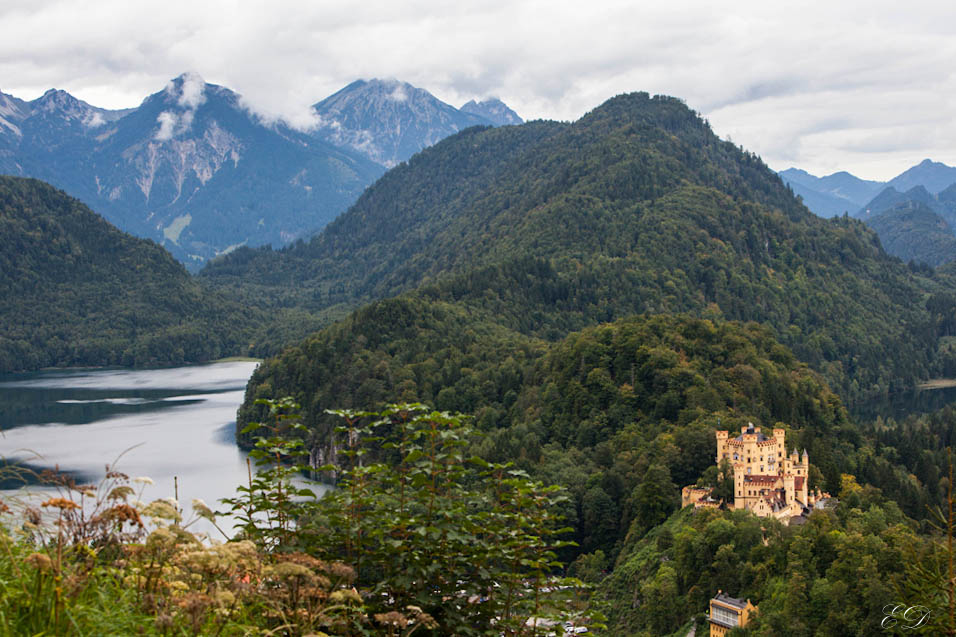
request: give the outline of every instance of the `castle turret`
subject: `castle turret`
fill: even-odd
[[[783,483],[785,495],[785,501],[788,506],[793,504],[796,495],[795,482],[795,477],[791,472],[783,476]]]
[[[744,466],[740,464],[734,464],[734,509],[742,509],[747,508],[746,505],[748,495],[744,489],[745,473]]]
[[[716,433],[717,447],[716,462],[719,464],[721,460],[728,457],[727,440],[728,442],[728,431],[724,430],[718,430]]]
[[[781,428],[775,428],[773,431],[773,437],[775,441],[774,458],[773,466],[776,473],[780,475],[783,471],[783,463],[786,451],[785,444],[785,430]]]

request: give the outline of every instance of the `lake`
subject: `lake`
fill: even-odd
[[[27,374],[0,376],[0,458],[38,470],[56,468],[84,484],[94,484],[104,477],[106,464],[132,477],[147,476],[154,482],[143,491],[143,501],[174,496],[174,477],[178,483],[178,499],[188,516],[192,498],[202,499],[214,510],[223,508],[218,499],[234,495],[236,486],[248,483],[246,454],[237,447],[234,437],[236,415],[246,384],[258,363],[241,361],[152,370],[96,369],[46,371]],[[8,497],[13,485],[3,484]],[[50,489],[33,485],[30,489]]]

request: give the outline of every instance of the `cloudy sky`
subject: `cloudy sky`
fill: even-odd
[[[145,3],[134,0],[3,0],[0,10],[0,90],[27,100],[52,87],[61,88],[99,107],[132,107],[186,70],[241,93],[255,110],[304,123],[308,106],[358,78],[397,78],[423,88],[457,107],[473,97],[499,96],[525,118],[573,120],[615,94],[639,90],[678,96],[709,120],[717,133],[761,155],[776,170],[796,165],[818,175],[846,169],[863,178],[887,179],[927,157],[956,166],[956,2],[830,0],[826,2],[610,1],[464,0],[455,3],[426,0],[284,2],[191,0]]]

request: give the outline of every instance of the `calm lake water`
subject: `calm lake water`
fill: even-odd
[[[63,370],[0,377],[0,458],[36,469],[58,468],[83,483],[98,483],[107,464],[132,477],[147,476],[155,482],[144,490],[143,501],[174,496],[174,476],[178,479],[178,500],[187,512],[193,498],[203,499],[213,510],[224,508],[217,500],[234,495],[236,486],[248,483],[246,456],[234,443],[235,418],[248,380],[256,366],[256,362],[227,362],[157,370]],[[9,497],[12,484],[3,484]]]
[[[885,419],[892,418],[901,422],[911,415],[927,414],[940,409],[949,404],[956,403],[956,387],[946,387],[935,389],[914,389],[897,392],[884,398],[848,406],[851,417],[858,422],[870,422],[881,416]]]

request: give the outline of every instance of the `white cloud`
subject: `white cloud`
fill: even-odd
[[[96,128],[101,126],[105,124],[105,120],[103,116],[100,112],[94,111],[90,111],[83,121],[84,125],[89,128]]]
[[[199,74],[194,72],[186,72],[181,77],[182,81],[181,92],[178,102],[180,106],[193,111],[205,102],[205,82]]]
[[[854,0],[812,0],[784,9],[779,4],[744,0],[733,2],[677,0],[668,4],[617,0],[586,4],[551,0],[479,0],[467,3],[371,0],[358,4],[335,0],[315,4],[278,0],[271,3],[193,2],[167,0],[163,14],[144,11],[135,3],[107,0],[84,4],[45,0],[10,0],[0,12],[0,73],[4,91],[28,99],[56,85],[99,107],[132,107],[186,69],[198,69],[212,81],[243,94],[244,104],[266,117],[285,117],[302,127],[314,125],[308,106],[358,78],[394,77],[420,87],[457,106],[470,99],[496,93],[523,118],[575,119],[617,93],[639,90],[676,95],[710,119],[717,132],[761,154],[776,169],[795,163],[816,173],[842,167],[871,178],[884,178],[905,169],[911,151],[956,165],[956,120],[956,76],[950,72],[956,54],[955,3],[911,3],[903,6]],[[202,83],[184,82],[180,107],[193,111],[203,100]],[[907,149],[861,143],[858,137],[881,130],[883,141],[897,139]],[[933,130],[936,141],[926,139],[925,130]]]
[[[405,102],[408,98],[404,85],[399,83],[395,87],[393,91],[389,94],[389,98],[394,101],[401,102]]]
[[[178,119],[175,113],[168,111],[162,111],[157,118],[160,125],[158,130],[154,135],[154,139],[158,141],[168,141],[174,136]]]

